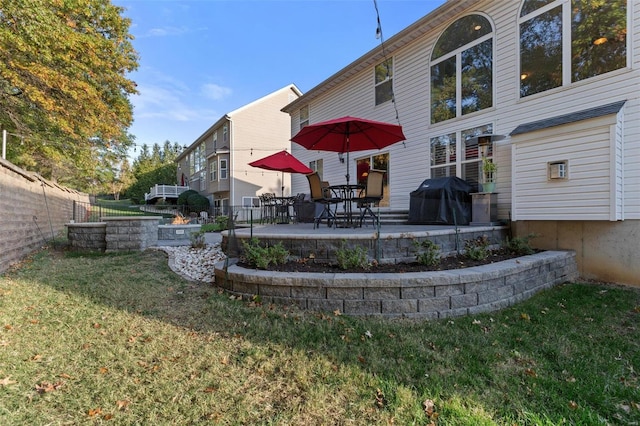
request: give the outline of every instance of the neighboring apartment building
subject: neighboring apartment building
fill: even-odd
[[[178,164],[177,181],[183,185],[187,185],[192,189],[209,198],[210,202],[216,213],[229,214],[229,207],[239,207],[250,208],[259,206],[258,195],[265,192],[280,193],[282,185],[290,194],[290,175],[253,168],[248,163],[279,151],[290,148],[290,117],[280,110],[285,106],[302,95],[295,85],[289,85],[278,90],[221,117],[186,149],[176,160]]]
[[[388,171],[388,206],[392,209],[409,209],[410,192],[430,177],[457,176],[475,185],[480,177],[480,148],[473,137],[484,133],[497,135],[486,149],[486,156],[498,164],[497,192],[498,218],[511,223],[516,235],[538,234],[532,244],[545,249],[571,249],[577,252],[578,266],[583,277],[640,285],[640,264],[637,260],[640,247],[640,0],[587,1],[583,0],[450,0],[349,65],[282,109],[291,115],[291,133],[296,134],[303,125],[348,115],[401,124],[408,140],[383,150],[351,154],[353,171],[358,163],[368,162]],[[331,183],[344,181],[344,167],[334,153],[308,151],[293,143],[293,154],[304,162],[323,162],[323,178]],[[307,189],[303,178],[293,176],[293,193]]]

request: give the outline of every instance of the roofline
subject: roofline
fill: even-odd
[[[233,115],[251,106],[256,103],[263,101],[268,98],[276,95],[285,90],[293,90],[298,96],[302,96],[302,93],[295,84],[290,84],[266,95],[240,107],[222,116],[193,142],[188,146],[183,151],[174,161],[177,162],[181,161],[191,150],[191,148],[202,142],[212,131],[220,126],[226,121],[231,121]]]
[[[385,57],[392,56],[395,52],[409,44],[416,39],[449,21],[455,16],[477,2],[477,0],[447,0],[445,3],[387,40],[384,41],[384,54],[382,46],[376,47],[308,91],[298,99],[285,106],[281,111],[291,114],[295,110],[309,103],[314,99],[329,91],[363,70],[383,61]]]

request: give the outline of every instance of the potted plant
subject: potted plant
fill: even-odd
[[[491,193],[495,191],[495,186],[497,171],[497,166],[491,159],[483,158],[482,168],[483,174],[482,191],[484,192]]]

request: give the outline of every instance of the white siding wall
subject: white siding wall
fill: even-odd
[[[560,126],[519,136],[513,148],[513,158],[515,174],[514,185],[513,220],[609,220],[611,211],[616,202],[611,200],[611,184],[615,182],[614,174],[610,171],[612,159],[612,146],[616,145],[610,140],[615,119],[615,114],[603,118],[577,123],[567,126]],[[568,179],[548,180],[547,162],[568,160]]]
[[[281,108],[291,101],[290,96],[295,92],[288,86],[228,114],[231,119],[230,137],[231,141],[231,159],[230,163],[231,195],[230,204],[235,206],[242,205],[242,196],[250,196],[254,197],[265,192],[272,192],[280,196],[284,176],[285,195],[290,195],[291,191],[290,186],[291,174],[265,170],[249,166],[248,163],[289,148],[291,144],[289,132],[290,119],[288,114],[281,112]],[[217,145],[222,145],[220,139]]]
[[[554,138],[554,131],[544,134],[550,138],[546,143],[559,153],[564,149],[579,149],[578,164],[592,164],[598,167],[604,166],[601,155],[623,164],[623,173],[618,176],[619,182],[607,182],[619,195],[608,192],[598,195],[594,213],[580,213],[578,217],[610,220],[610,214],[627,219],[640,219],[640,0],[629,1],[631,30],[629,34],[633,51],[629,56],[630,67],[557,89],[520,99],[518,71],[518,14],[521,2],[513,0],[476,1],[470,9],[454,17],[434,31],[416,38],[412,43],[393,53],[394,63],[394,87],[399,118],[407,138],[406,144],[399,143],[389,148],[391,204],[392,208],[408,209],[409,193],[429,176],[429,138],[436,136],[489,123],[493,123],[494,133],[507,135],[521,124],[550,118],[623,100],[627,101],[618,131],[622,138],[619,152],[614,153],[592,141],[592,149],[584,150],[584,145],[574,146]],[[495,66],[494,108],[435,125],[430,125],[429,106],[429,60],[433,46],[441,32],[456,19],[468,13],[482,13],[489,17],[495,28],[494,62]],[[373,69],[369,68],[309,104],[310,123],[347,115],[359,116],[380,121],[395,122],[395,112],[390,102],[375,108],[373,97]],[[497,143],[494,155],[499,167],[497,186],[500,218],[508,219],[512,209],[512,141],[508,138]],[[294,144],[296,156],[305,161],[324,157],[325,178],[333,182],[344,180],[345,166],[339,163],[335,153],[308,152]],[[590,185],[603,185],[595,181],[584,187],[573,187],[574,197],[572,211],[591,202],[594,194]],[[559,196],[547,192],[539,201],[552,207]],[[300,179],[294,181],[294,192],[308,192],[307,184]],[[297,114],[292,116],[292,135],[298,131]],[[565,209],[554,209],[555,213],[565,216],[574,214]],[[520,154],[534,155],[536,147],[527,151],[523,145]],[[611,208],[611,199],[619,201]],[[559,219],[550,215],[548,219]]]

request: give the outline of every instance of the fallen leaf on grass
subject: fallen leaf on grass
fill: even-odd
[[[578,408],[578,404],[574,401],[570,401],[568,405],[570,409],[575,410]]]
[[[531,318],[530,317],[527,313],[521,313],[521,319],[522,319],[526,321],[530,321]]]
[[[358,361],[363,364],[366,364],[366,360],[363,356],[359,355],[358,356]]]
[[[0,379],[0,386],[6,386],[17,383],[16,381],[10,379],[11,376],[9,376],[3,379]]]
[[[102,413],[102,409],[100,408],[95,408],[93,409],[89,409],[88,412],[88,416],[90,417],[94,417]]]
[[[433,420],[437,419],[439,415],[435,408],[435,404],[433,400],[429,399],[426,399],[423,403],[423,405],[424,411],[428,418]]]
[[[64,382],[60,381],[55,383],[44,382],[35,385],[35,390],[40,394],[51,392],[60,389],[64,384]]]
[[[126,400],[119,400],[116,402],[117,408],[118,410],[122,411],[126,409],[130,403],[130,401]]]
[[[376,402],[375,403],[377,407],[382,408],[386,405],[386,400],[382,391],[378,388],[376,391],[376,395],[375,398]]]
[[[528,368],[525,369],[525,374],[531,377],[536,378],[537,376],[537,374],[534,369]]]
[[[101,374],[105,374],[109,372],[108,368],[104,367],[100,367],[99,369],[99,373]]]

